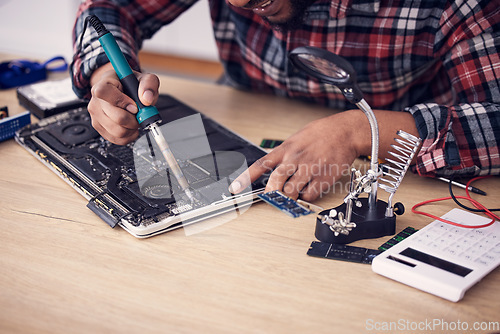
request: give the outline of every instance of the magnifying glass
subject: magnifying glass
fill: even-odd
[[[371,130],[371,140],[372,144],[371,153],[371,168],[373,172],[378,173],[378,162],[379,140],[378,125],[374,114],[368,103],[364,100],[362,91],[358,87],[356,79],[356,72],[350,63],[342,57],[325,50],[315,47],[307,46],[294,49],[289,55],[289,58],[295,67],[312,77],[322,82],[338,87],[346,99],[357,106],[367,116]],[[377,197],[377,181],[372,184],[369,200],[369,207],[375,206]]]

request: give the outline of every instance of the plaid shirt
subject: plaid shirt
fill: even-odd
[[[455,1],[445,0],[424,1],[318,0],[307,9],[305,20],[301,28],[284,33],[274,30],[253,12],[231,6],[222,0],[209,0],[215,38],[228,82],[238,88],[304,100],[343,110],[354,107],[347,102],[335,87],[317,82],[296,70],[287,59],[287,53],[297,47],[308,45],[323,48],[346,58],[356,70],[359,85],[367,101],[373,108],[409,112],[413,115],[423,143],[417,158],[416,171],[422,175],[464,175],[499,174],[500,170],[500,4],[498,0]],[[139,69],[137,54],[142,42],[190,7],[197,0],[93,0],[81,4],[73,36],[75,43],[75,56],[72,66],[74,89],[80,97],[89,97],[89,79],[93,70],[107,61],[93,31],[82,38],[82,50],[77,53],[77,46],[83,27],[83,18],[90,14],[97,15],[117,39],[133,68]]]

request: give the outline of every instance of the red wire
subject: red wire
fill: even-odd
[[[470,201],[477,207],[475,208],[484,210],[486,215],[493,219],[500,220],[500,217],[493,213],[477,201]],[[468,188],[470,187],[471,183],[477,180],[482,179],[489,178],[492,176],[478,176],[468,181],[466,185],[466,193],[468,198],[471,199],[471,197]],[[476,203],[480,205],[478,207],[476,204]]]
[[[480,203],[472,198],[469,193],[468,188],[472,182],[476,180],[485,178],[490,176],[481,176],[472,179],[467,183],[466,187],[466,191],[467,197],[463,196],[454,196],[457,198],[464,199],[469,201],[478,209],[484,210],[486,215],[492,219],[492,221],[486,224],[473,226],[456,223],[428,213],[421,211],[417,211],[416,208],[426,204],[440,201],[449,200],[453,197],[448,197],[428,200],[417,204],[412,207],[412,212],[417,214],[421,214],[427,216],[445,223],[460,227],[467,228],[483,228],[492,225],[495,221],[495,219],[500,220],[498,216],[494,214]]]
[[[467,182],[465,191],[468,198],[471,198],[469,191],[470,184],[474,181],[491,177],[492,176],[479,176],[477,177],[472,179]],[[483,209],[487,212],[485,214],[492,218],[494,218],[498,220],[500,220],[500,217],[490,211],[486,208]],[[481,205],[481,208],[477,206],[474,202],[472,202],[476,207],[478,209],[482,209],[484,206]]]

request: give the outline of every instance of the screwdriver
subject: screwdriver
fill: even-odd
[[[191,201],[194,202],[194,197],[189,188],[189,185],[180,167],[163,135],[160,130],[158,123],[162,121],[156,106],[146,106],[141,103],[138,94],[139,83],[131,68],[120,49],[113,35],[107,29],[97,16],[91,15],[85,19],[92,24],[98,35],[99,41],[113,67],[123,86],[124,92],[136,102],[138,109],[136,116],[140,126],[151,134],[158,146],[167,163],[182,189]]]

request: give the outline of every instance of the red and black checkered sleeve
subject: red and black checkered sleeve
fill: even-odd
[[[109,62],[98,40],[97,34],[89,27],[84,27],[86,17],[90,15],[96,15],[113,35],[125,56],[134,70],[140,70],[138,54],[144,40],[152,37],[160,28],[169,23],[194,4],[197,0],[131,0],[127,1],[99,0],[88,0],[80,4],[72,34],[74,55],[70,68],[74,91],[81,98],[90,98],[90,79],[93,72],[99,67]]]
[[[473,7],[471,2],[452,2],[451,6],[445,10],[441,20],[441,29],[436,36],[435,49],[445,68],[455,95],[453,105],[419,104],[408,109],[413,115],[423,141],[422,147],[418,155],[416,170],[420,175],[461,175],[468,176],[488,174],[500,174],[500,157],[499,153],[500,137],[500,7],[493,1],[480,1]]]

